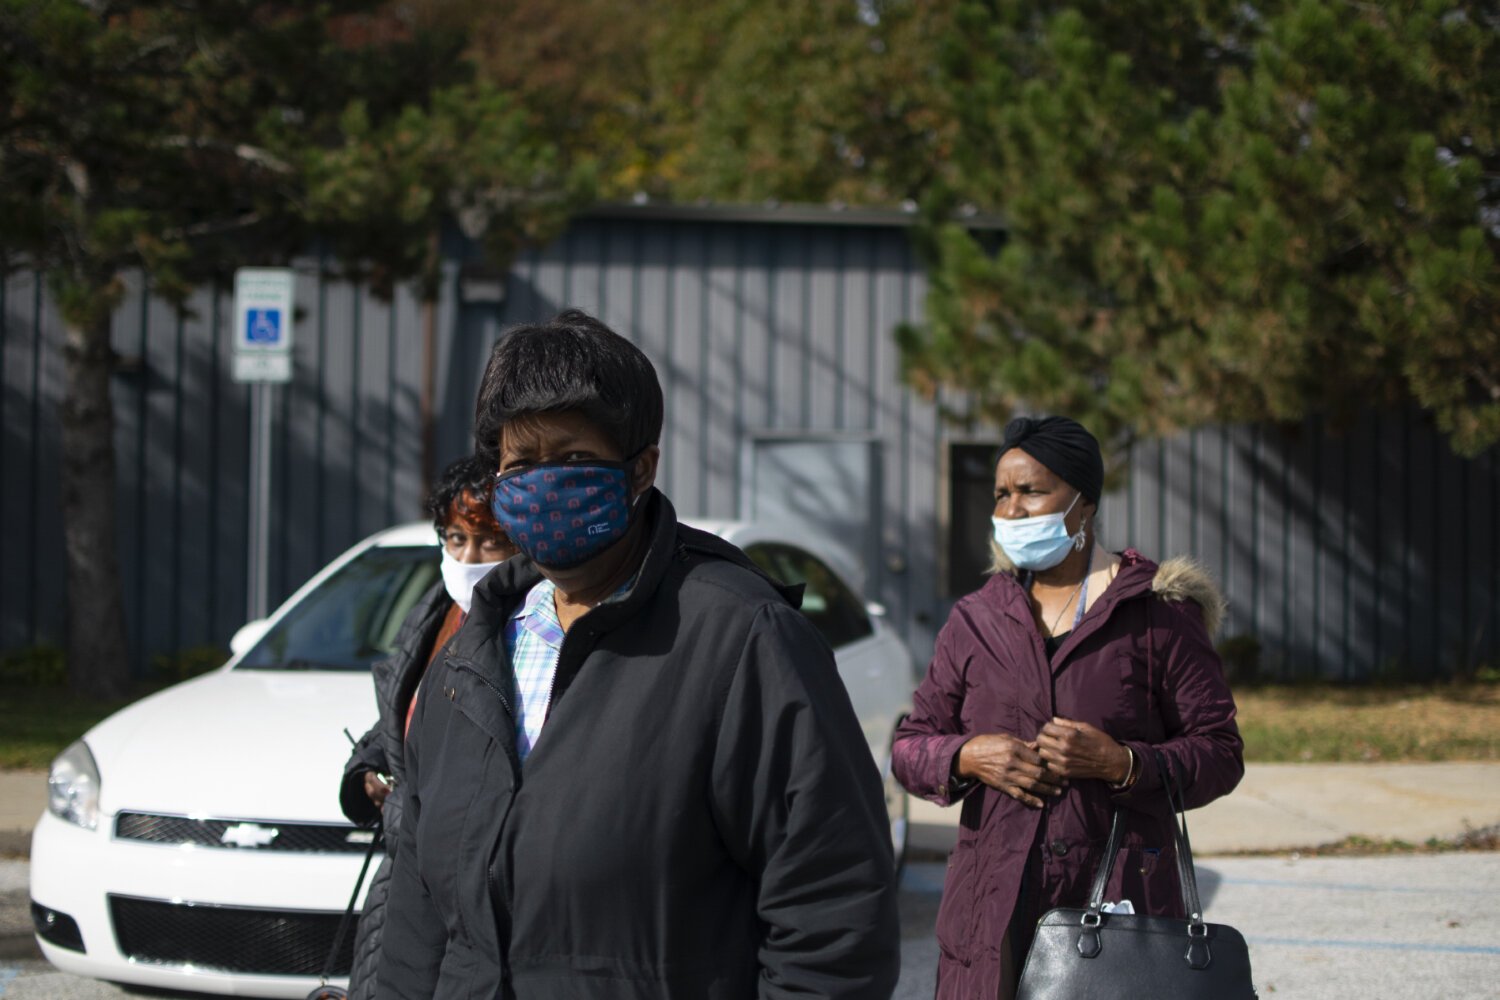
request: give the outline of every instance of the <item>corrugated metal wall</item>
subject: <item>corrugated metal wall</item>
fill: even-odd
[[[761,434],[799,432],[815,437],[867,433],[880,441],[885,559],[867,568],[869,597],[887,604],[892,620],[917,643],[930,646],[932,625],[943,613],[931,583],[936,573],[935,531],[942,434],[934,410],[900,388],[898,352],[889,331],[919,313],[926,287],[905,233],[898,228],[733,221],[705,222],[598,219],[579,222],[557,245],[518,260],[500,307],[463,306],[449,374],[448,398],[465,402],[445,408],[444,442],[462,440],[489,346],[507,324],[550,315],[569,304],[593,313],[647,351],[663,383],[667,419],[659,483],[684,517],[731,518],[741,515],[742,444]]]
[[[144,293],[136,279],[114,319],[112,343],[123,364],[113,380],[117,464],[116,500],[127,629],[139,670],[154,657],[205,644],[223,645],[246,616],[248,392],[229,378],[232,291],[206,288],[191,299],[187,316]],[[419,490],[415,374],[419,369],[416,306],[405,293],[389,305],[337,282],[319,280],[315,263],[298,279],[298,302],[305,315],[295,331],[296,381],[276,393],[271,590],[278,601],[338,551],[364,535],[414,513]],[[63,639],[64,592],[58,475],[62,321],[33,274],[12,274],[3,283],[4,434],[0,441],[0,651]]]
[[[659,368],[668,407],[660,483],[684,516],[733,517],[741,512],[747,442],[767,435],[873,439],[878,445],[882,557],[868,567],[870,591],[924,659],[952,596],[942,594],[939,552],[947,530],[985,532],[987,526],[945,525],[947,433],[933,408],[902,388],[891,328],[921,311],[925,284],[902,227],[837,218],[785,220],[677,212],[673,218],[628,213],[579,220],[558,243],[517,260],[498,303],[467,295],[461,267],[474,248],[454,243],[439,313],[439,464],[468,450],[472,401],[489,347],[504,326],[581,306],[640,344]],[[1152,556],[1195,551],[1225,581],[1232,603],[1227,634],[1255,633],[1270,668],[1286,675],[1367,676],[1399,661],[1436,672],[1495,655],[1500,611],[1500,471],[1493,453],[1471,463],[1455,459],[1418,414],[1371,417],[1341,437],[1312,424],[1294,434],[1255,428],[1214,429],[1135,449],[1129,485],[1105,501],[1106,543],[1137,546]],[[231,300],[228,289],[203,289],[184,318],[135,287],[115,317],[115,349],[142,362],[114,377],[121,551],[132,652],[142,670],[154,655],[225,641],[245,616],[247,389],[228,380]],[[278,601],[341,549],[381,526],[418,516],[420,335],[417,303],[403,290],[389,303],[320,272],[313,260],[300,267],[294,383],[276,391],[271,598]],[[2,282],[4,431],[0,439],[0,651],[62,638],[63,585],[57,496],[60,321],[34,275],[13,273]]]
[[[1500,456],[1494,448],[1473,461],[1457,457],[1422,413],[1369,414],[1347,427],[1330,428],[1317,419],[1291,429],[1252,427],[1213,428],[1135,447],[1128,486],[1107,499],[1101,515],[1109,544],[1133,544],[1150,554],[1196,554],[1226,586],[1231,608],[1222,634],[1258,637],[1266,670],[1277,676],[1319,676],[1342,679],[1397,675],[1438,676],[1500,659]]]

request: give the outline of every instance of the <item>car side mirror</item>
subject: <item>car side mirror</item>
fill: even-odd
[[[266,633],[269,629],[270,624],[269,619],[254,619],[240,627],[230,640],[230,648],[233,656],[241,656],[255,645]]]

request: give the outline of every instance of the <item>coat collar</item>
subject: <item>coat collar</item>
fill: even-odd
[[[1104,610],[1101,619],[1118,603],[1135,598],[1150,591],[1158,566],[1132,548],[1120,553],[1121,567],[1115,579],[1101,597],[1094,610]],[[999,608],[1010,617],[1023,624],[1034,623],[1027,592],[1015,570],[1002,570],[994,574],[981,591],[990,599],[996,601]]]

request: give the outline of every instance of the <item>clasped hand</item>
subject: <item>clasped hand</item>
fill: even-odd
[[[1045,798],[1056,798],[1067,787],[1069,780],[1093,778],[1119,783],[1129,775],[1130,756],[1124,747],[1103,731],[1087,723],[1055,717],[1044,726],[1033,740],[1025,741],[1006,733],[983,734],[970,739],[960,750],[956,771],[960,777],[976,779],[1013,797],[1030,807],[1041,808]]]
[[[366,771],[364,775],[363,784],[365,792],[375,806],[382,810],[391,790],[391,786],[375,771]]]

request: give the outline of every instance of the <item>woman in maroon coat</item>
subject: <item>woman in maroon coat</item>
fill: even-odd
[[[1037,918],[1053,906],[1083,906],[1116,808],[1124,809],[1126,834],[1105,899],[1130,900],[1137,914],[1182,915],[1167,800],[1155,754],[1163,754],[1192,809],[1231,791],[1244,771],[1232,697],[1210,638],[1224,607],[1211,580],[1189,560],[1171,560],[1159,566],[1131,549],[1115,555],[1096,545],[1095,517],[1104,479],[1098,441],[1073,420],[1020,418],[1008,425],[996,469],[994,575],[982,588],[958,601],[937,640],[934,657],[894,746],[894,772],[909,790],[943,806],[962,800],[959,840],[951,856],[938,920],[938,998],[1012,997]]]

